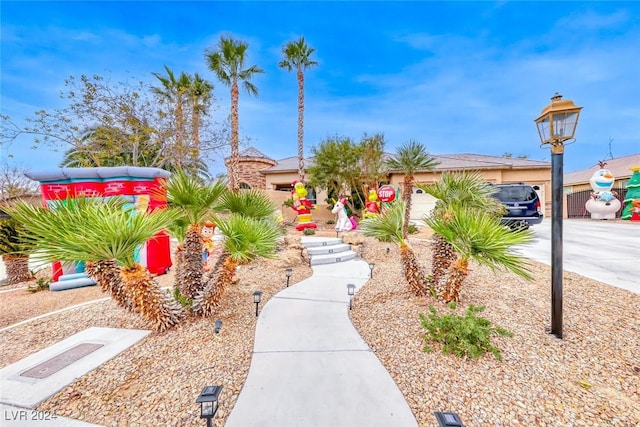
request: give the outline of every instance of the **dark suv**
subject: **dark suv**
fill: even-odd
[[[497,184],[493,186],[497,191],[494,195],[503,205],[508,212],[502,217],[502,222],[514,229],[519,228],[527,229],[531,225],[542,223],[543,217],[541,210],[541,204],[534,187],[521,183],[516,184]]]

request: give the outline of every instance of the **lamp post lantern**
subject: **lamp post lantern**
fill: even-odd
[[[215,386],[205,386],[202,391],[196,402],[201,404],[201,413],[200,417],[207,419],[207,427],[212,427],[212,420],[215,416],[219,406],[218,401],[219,396],[223,386],[213,385]]]
[[[375,266],[375,263],[374,262],[370,262],[369,264],[370,272],[370,278],[374,277],[373,276],[373,270]]]
[[[551,300],[552,304],[551,321],[551,333],[562,339],[562,298],[563,250],[562,246],[563,232],[562,224],[563,212],[563,158],[565,142],[573,139],[582,107],[578,107],[570,100],[563,100],[561,94],[557,93],[551,99],[551,103],[543,109],[539,117],[535,120],[542,146],[549,144],[552,157],[552,223],[551,232],[552,236],[551,249],[552,279],[552,287]]]
[[[286,287],[289,287],[290,280],[292,273],[292,268],[287,268],[285,269],[286,279],[287,277]]]
[[[259,312],[259,304],[261,300],[262,292],[263,291],[255,291],[253,294],[253,300],[256,306],[256,317],[258,316]]]

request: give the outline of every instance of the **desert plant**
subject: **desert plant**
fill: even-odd
[[[309,235],[315,235],[315,230],[313,229],[304,229],[303,232],[303,234],[308,236]]]
[[[24,224],[27,238],[34,243],[39,258],[46,261],[58,260],[63,262],[86,261],[86,272],[99,283],[102,289],[110,293],[122,307],[130,306],[143,317],[157,330],[163,331],[176,325],[186,315],[181,306],[170,298],[151,277],[146,269],[133,259],[136,248],[151,238],[159,231],[168,227],[176,218],[175,212],[166,209],[145,213],[132,213],[119,198],[104,200],[78,198],[56,202],[48,209],[20,202],[10,209],[11,215]]]
[[[403,230],[403,226],[405,219],[405,202],[399,201],[389,208],[386,214],[368,218],[360,222],[359,226],[363,233],[367,236],[373,237],[380,241],[387,242],[393,242],[399,245],[404,275],[407,282],[412,293],[416,295],[425,295],[427,292],[427,283],[426,276],[423,269],[419,264],[412,248],[404,237]]]
[[[5,264],[8,284],[16,284],[28,280],[32,278],[32,273],[30,272],[28,263],[29,259],[29,251],[34,246],[29,242],[24,240],[21,236],[24,231],[24,227],[15,219],[11,218],[0,221],[0,253]]]
[[[488,319],[476,315],[485,310],[484,306],[478,306],[470,305],[463,317],[452,313],[439,316],[433,305],[429,307],[430,315],[419,314],[422,326],[426,331],[424,339],[427,343],[436,342],[442,344],[442,353],[447,354],[454,354],[458,356],[473,359],[480,357],[487,352],[491,352],[498,360],[502,360],[500,350],[490,343],[491,335],[513,336],[510,332],[500,327],[493,327]],[[424,352],[432,352],[431,347],[427,344],[424,348]],[[457,305],[450,302],[449,308],[454,311]]]
[[[34,293],[45,290],[49,290],[51,280],[47,278],[42,277],[38,278],[37,278],[35,283],[31,284],[27,287],[27,292]]]
[[[528,270],[528,265],[525,259],[511,251],[512,246],[526,243],[532,240],[534,234],[529,230],[512,232],[501,224],[500,219],[489,213],[459,206],[449,206],[450,214],[445,216],[433,216],[426,219],[427,225],[449,243],[457,255],[457,259],[452,263],[447,272],[444,292],[442,296],[445,302],[458,301],[461,287],[463,282],[469,274],[469,263],[471,259],[494,270],[508,270],[528,280],[532,278]]]

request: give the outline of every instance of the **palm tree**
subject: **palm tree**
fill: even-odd
[[[196,72],[191,82],[188,93],[192,117],[191,123],[192,135],[191,164],[197,164],[200,158],[200,139],[199,134],[200,120],[202,115],[206,115],[212,95],[213,85],[204,79]]]
[[[242,262],[246,262],[257,257],[273,257],[277,246],[277,238],[282,233],[275,221],[270,219],[259,219],[235,213],[223,219],[218,219],[217,225],[224,235],[223,250],[205,288],[195,296],[193,304],[193,310],[196,314],[207,317],[212,315],[217,307],[227,287],[233,283],[236,267]]]
[[[417,184],[420,189],[438,199],[436,206],[430,216],[437,216],[445,220],[452,216],[452,206],[464,206],[470,209],[476,209],[482,212],[489,212],[501,217],[502,206],[495,198],[491,197],[496,191],[491,184],[484,180],[480,174],[476,172],[463,171],[456,173],[444,173],[441,180],[429,185]],[[432,243],[433,258],[432,263],[432,281],[437,287],[456,257],[455,252],[450,244],[440,234],[435,234]]]
[[[283,59],[279,62],[279,67],[287,69],[289,71],[296,70],[298,83],[298,173],[300,181],[304,181],[304,70],[314,67],[319,64],[309,58],[316,50],[306,45],[304,37],[300,37],[298,40],[287,43],[282,48]]]
[[[13,218],[0,220],[0,253],[6,268],[7,280],[7,284],[16,284],[31,279],[32,275],[29,269],[29,251],[34,246],[20,236],[25,231],[21,224]]]
[[[226,181],[219,180],[212,184],[207,184],[197,176],[179,170],[173,174],[166,184],[167,200],[172,209],[179,211],[180,215],[178,220],[169,230],[181,243],[176,250],[176,281],[180,294],[189,299],[193,299],[197,292],[203,288],[203,244],[200,236],[202,224],[212,212],[226,191]],[[187,231],[182,231],[183,226]]]
[[[159,95],[174,105],[175,123],[176,128],[175,139],[176,154],[173,160],[177,167],[181,168],[185,162],[187,155],[185,141],[185,116],[184,112],[185,102],[185,98],[190,92],[192,85],[192,80],[189,75],[182,71],[177,79],[171,68],[165,65],[166,76],[156,73],[151,74],[158,79],[163,87],[152,87],[153,92]]]
[[[426,223],[452,246],[458,258],[451,265],[447,274],[444,292],[442,296],[445,302],[458,301],[461,287],[463,282],[469,273],[469,261],[473,260],[479,264],[487,266],[494,270],[508,270],[528,280],[532,279],[525,259],[510,251],[511,246],[527,243],[533,239],[533,233],[529,230],[514,232],[503,226],[498,218],[492,213],[453,204],[449,209],[451,214],[447,217],[435,215],[426,219]]]
[[[414,175],[419,171],[426,171],[433,170],[439,163],[435,158],[430,155],[422,144],[414,140],[410,140],[408,143],[404,144],[397,149],[395,157],[387,158],[387,166],[391,169],[402,171],[404,175],[402,194],[402,200],[406,203],[406,208],[402,233],[404,238],[407,239],[412,199],[412,195],[414,180]]]
[[[360,222],[359,227],[365,235],[373,237],[380,241],[389,242],[393,242],[399,245],[401,258],[403,267],[403,273],[411,291],[415,295],[425,295],[427,292],[427,285],[426,276],[423,269],[419,264],[412,248],[403,233],[403,227],[405,219],[406,206],[404,201],[398,201],[389,209],[386,214],[368,218]]]
[[[178,324],[185,315],[181,305],[169,297],[151,277],[146,269],[134,260],[134,253],[137,247],[171,224],[177,216],[168,209],[156,210],[150,213],[137,213],[124,207],[123,201],[118,198],[102,201],[78,198],[59,202],[49,209],[20,202],[10,209],[11,215],[25,225],[27,237],[34,243],[39,259],[50,261],[58,260],[63,262],[82,261],[86,263],[86,272],[99,283],[103,290],[110,293],[119,305],[137,312],[157,330],[164,331]]]
[[[245,68],[246,52],[248,48],[248,44],[223,35],[219,40],[216,51],[209,49],[204,53],[209,68],[225,86],[230,87],[231,105],[231,157],[229,179],[229,186],[234,191],[239,190],[238,170],[239,152],[239,146],[238,123],[239,119],[238,108],[239,93],[238,82],[241,82],[247,93],[254,96],[258,95],[258,88],[250,81],[254,75],[265,72],[255,65]]]

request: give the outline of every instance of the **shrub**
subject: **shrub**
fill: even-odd
[[[27,291],[31,293],[34,293],[45,290],[49,290],[50,283],[51,281],[47,278],[46,278],[41,277],[37,279],[35,283],[30,285],[27,287]]]
[[[313,229],[306,228],[308,229],[304,229],[303,234],[306,235],[313,235],[315,234],[315,230]]]
[[[331,219],[330,219],[326,221],[326,224],[331,225],[331,224],[335,224],[335,221]]]
[[[421,313],[420,317],[422,325],[427,331],[424,338],[426,342],[438,342],[442,344],[442,353],[447,354],[454,354],[460,357],[477,358],[483,355],[487,352],[491,352],[498,360],[502,360],[500,350],[490,343],[491,335],[513,336],[511,332],[499,327],[493,327],[488,319],[476,316],[476,313],[483,312],[486,307],[470,305],[464,317],[453,314],[438,315],[433,305],[429,307],[430,313],[428,317]],[[455,302],[448,305],[451,310],[455,310],[456,306]],[[432,352],[431,348],[426,344],[423,351]]]
[[[408,229],[408,234],[415,234],[419,233],[420,230],[419,229],[415,224],[409,224]]]

